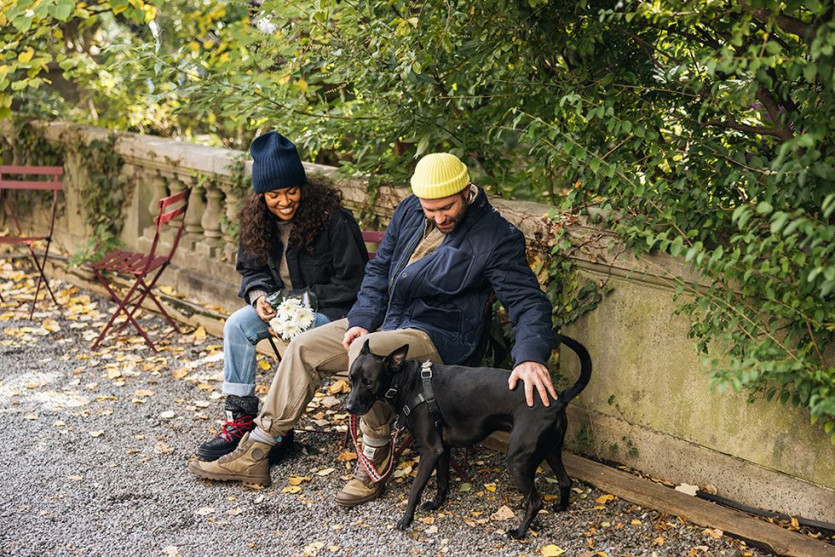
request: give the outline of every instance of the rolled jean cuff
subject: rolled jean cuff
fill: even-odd
[[[255,384],[236,383],[224,382],[222,387],[222,393],[226,395],[233,395],[241,397],[254,396],[255,394]]]

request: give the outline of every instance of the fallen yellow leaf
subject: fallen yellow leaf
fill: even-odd
[[[258,363],[262,370],[268,370],[271,368],[270,364],[263,360],[260,360]]]
[[[172,376],[176,379],[181,379],[185,377],[189,372],[190,371],[187,367],[182,367],[172,372]]]
[[[567,551],[553,544],[548,545],[544,546],[540,549],[540,554],[544,557],[558,557],[564,554]]]
[[[602,505],[604,505],[610,501],[614,500],[614,495],[610,494],[605,494],[595,499],[596,502]]]
[[[327,390],[331,395],[342,393],[346,393],[350,391],[350,387],[347,381],[340,379],[330,385]]]
[[[288,480],[288,483],[292,486],[297,486],[304,482],[308,482],[311,481],[311,477],[303,477],[299,476],[291,475]]]
[[[514,516],[514,512],[506,505],[504,505],[491,515],[490,514],[490,519],[496,521],[502,521],[512,519]]]
[[[154,395],[154,392],[150,390],[144,389],[138,389],[135,393],[136,398],[137,397],[149,397]]]
[[[289,493],[293,494],[298,493],[302,491],[302,488],[297,486],[289,486],[282,489],[282,493]]]

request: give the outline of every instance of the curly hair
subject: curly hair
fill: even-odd
[[[314,240],[327,225],[332,215],[341,208],[342,192],[319,182],[309,180],[300,188],[301,194],[299,205],[293,220],[294,224],[288,243],[297,249],[312,252]],[[254,256],[260,261],[266,263],[277,239],[276,217],[269,210],[262,194],[252,193],[247,199],[240,213],[240,232],[239,237],[244,250]]]

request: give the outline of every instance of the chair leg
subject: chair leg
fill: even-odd
[[[452,467],[465,482],[472,484],[473,482],[466,470],[468,466],[467,457],[467,452],[469,451],[469,447],[465,451],[464,465],[460,464],[456,459],[450,457],[450,463]]]
[[[138,306],[134,305],[132,311],[128,311],[127,305],[139,285],[138,279],[123,298],[119,298],[98,270],[95,273],[98,279],[104,286],[110,295],[112,300],[118,304],[118,307],[93,344],[91,349],[96,349],[112,326],[115,320],[121,312],[125,313],[128,321],[132,324],[143,338],[148,346],[156,353],[158,351],[146,333],[133,317],[133,314]]]
[[[274,351],[277,359],[279,363],[281,362],[282,358],[271,334],[268,338],[268,340]]]
[[[47,239],[47,243],[44,254],[43,262],[40,264],[30,243],[27,245],[31,256],[39,275],[35,294],[30,311],[29,320],[33,318],[34,311],[38,298],[41,285],[42,282],[49,293],[54,303],[58,306],[58,303],[52,291],[44,272],[45,266],[48,256],[50,243]]]
[[[153,286],[154,280],[150,286],[146,286],[143,281],[142,285],[145,290],[142,298],[146,297],[154,303],[158,309],[160,313],[173,328],[178,333],[182,333],[175,320],[172,318],[158,299],[150,290]]]

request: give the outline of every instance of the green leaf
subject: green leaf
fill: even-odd
[[[773,211],[773,207],[769,202],[763,201],[757,204],[756,209],[757,214],[763,215],[771,213]]]

